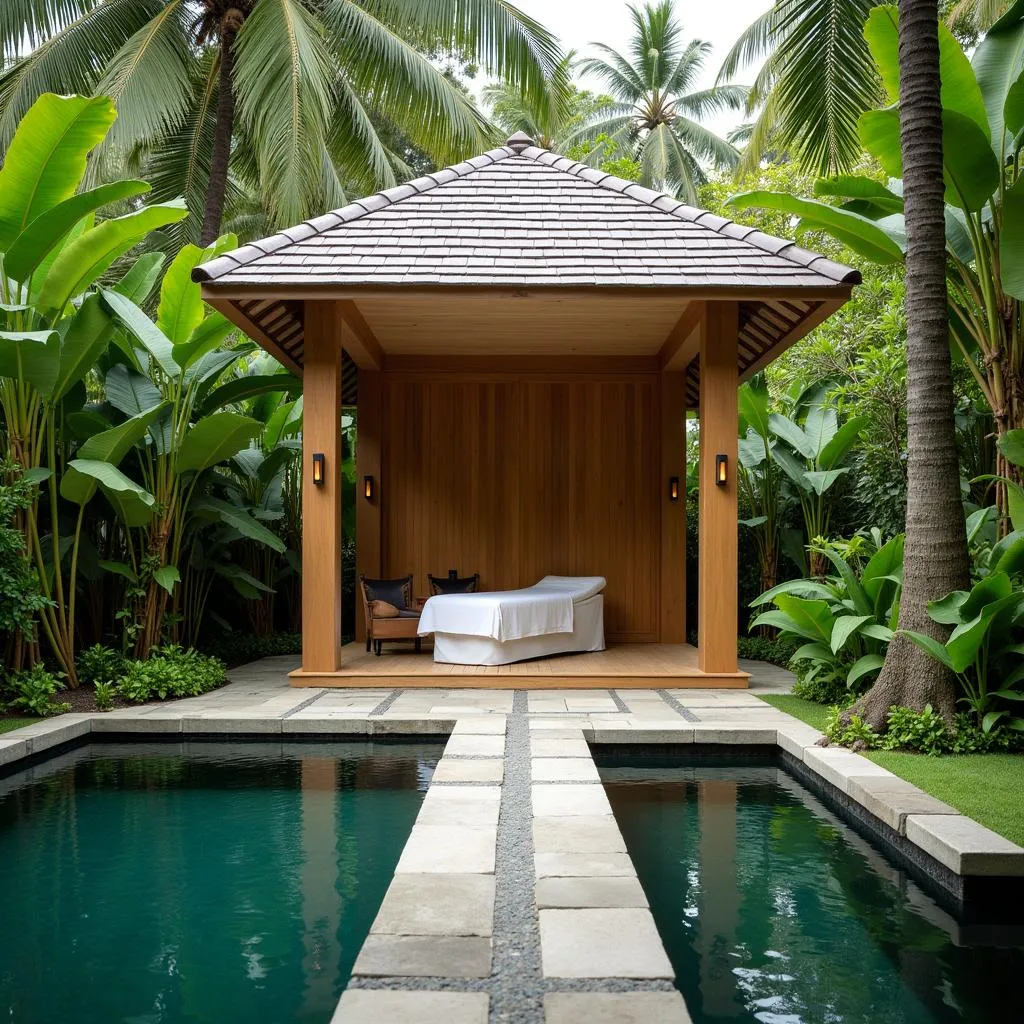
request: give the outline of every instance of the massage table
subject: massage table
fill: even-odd
[[[606,584],[604,577],[575,577],[547,576],[531,587],[510,591],[437,595],[426,600],[419,622],[419,635],[434,634],[434,662],[468,665],[499,665],[563,653],[597,651],[605,649],[603,621],[603,591]]]

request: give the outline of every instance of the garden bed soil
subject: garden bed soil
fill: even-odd
[[[70,705],[65,713],[85,714],[90,713],[102,713],[95,700],[95,691],[93,685],[83,684],[76,689],[66,689],[57,693],[54,698],[56,702]],[[172,704],[189,697],[169,697],[162,701],[154,700],[143,705],[134,703],[115,695],[109,710],[146,706],[153,703]],[[8,712],[0,712],[0,720],[21,719],[28,717],[24,711],[16,710]],[[231,680],[227,679],[222,685],[226,685]],[[45,720],[40,718],[34,721]]]

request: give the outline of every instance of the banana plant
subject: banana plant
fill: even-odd
[[[957,676],[964,692],[960,700],[970,708],[985,733],[1001,723],[1017,731],[1024,731],[1024,718],[1012,711],[1024,700],[1024,587],[1015,586],[1007,572],[994,572],[976,583],[970,591],[955,591],[928,605],[929,614],[934,621],[953,628],[945,644],[927,635],[903,630],[906,636]]]
[[[840,426],[836,411],[828,405],[823,393],[809,405],[801,423],[779,412],[769,414],[767,426],[777,442],[771,449],[772,456],[794,487],[803,515],[810,558],[810,575],[822,575],[825,570],[825,561],[820,549],[813,547],[819,540],[827,537],[831,515],[832,502],[829,493],[850,468],[841,465],[867,423],[867,417],[854,417]]]
[[[773,454],[777,443],[770,427],[770,397],[763,375],[758,374],[739,388],[739,422],[738,461],[739,465],[738,482],[742,504],[752,513],[748,518],[740,520],[740,524],[751,529],[758,557],[762,591],[770,590],[777,582],[781,537],[781,522],[783,507],[780,466]]]
[[[1024,4],[1018,0],[991,27],[969,58],[947,27],[940,26],[947,265],[950,300],[950,340],[955,354],[963,359],[991,408],[999,438],[1024,426],[1024,161]],[[875,7],[867,21],[864,32],[890,104],[864,114],[859,121],[860,140],[889,177],[886,183],[864,175],[846,175],[818,180],[814,199],[767,191],[752,191],[732,197],[728,203],[737,210],[758,206],[798,216],[798,232],[826,232],[862,256],[881,265],[903,262],[906,249],[898,108],[899,73],[896,7]],[[996,486],[1002,533],[1009,531],[1009,488],[1001,482]],[[996,475],[1021,485],[1021,479],[1001,446]]]
[[[129,549],[129,568],[141,585],[134,625],[136,657],[146,657],[163,636],[169,601],[181,579],[180,568],[190,515],[201,514],[228,525],[260,543],[282,550],[280,539],[245,511],[204,491],[207,472],[237,456],[264,428],[255,418],[227,408],[243,397],[281,389],[280,376],[265,376],[244,380],[244,395],[235,378],[221,383],[227,372],[255,350],[251,343],[224,345],[235,328],[221,313],[207,309],[190,274],[195,266],[238,244],[233,236],[227,234],[205,249],[189,244],[181,249],[163,277],[155,323],[131,298],[114,289],[101,291],[102,303],[124,331],[123,360],[113,363],[105,377],[107,401],[127,417],[161,410],[147,426],[147,442],[138,451],[143,486],[154,498],[152,505],[139,500],[137,495],[121,492],[111,499],[124,525],[141,533],[142,543]]]
[[[760,595],[752,604],[754,608],[771,603],[777,607],[757,615],[750,627],[770,626],[808,641],[794,653],[792,661],[810,663],[801,673],[805,680],[821,674],[844,679],[849,689],[861,688],[878,673],[884,660],[884,654],[896,626],[902,581],[904,535],[899,535],[877,548],[863,567],[859,575],[835,548],[822,546],[815,549],[836,571],[825,578],[787,581]]]
[[[77,562],[84,506],[99,489],[108,494],[133,493],[137,501],[153,503],[153,497],[118,470],[117,464],[146,426],[139,419],[112,435],[97,434],[70,464],[60,424],[85,402],[84,378],[115,336],[114,322],[96,287],[112,265],[154,230],[181,220],[188,214],[181,200],[147,206],[138,201],[150,188],[145,182],[126,179],[81,191],[89,155],[106,137],[117,115],[107,97],[62,97],[44,93],[21,121],[0,168],[0,406],[6,427],[7,454],[34,483],[45,485],[48,534],[39,522],[40,498],[24,518],[26,548],[37,568],[47,602],[40,615],[40,627],[71,686],[77,685],[74,661]],[[138,290],[158,267],[160,256],[152,256],[137,272],[114,287],[116,293]],[[63,536],[59,495],[79,506],[71,534]],[[97,222],[97,213],[117,202],[129,211]]]

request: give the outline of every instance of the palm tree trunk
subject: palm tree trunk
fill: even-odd
[[[899,0],[900,117],[907,242],[906,275],[907,343],[908,481],[904,579],[898,626],[945,639],[944,630],[930,619],[925,604],[955,589],[966,589],[970,579],[964,515],[960,494],[948,332],[942,160],[942,113],[940,91],[937,0]],[[906,639],[898,636],[890,645],[879,679],[854,707],[876,731],[885,730],[888,710],[893,704],[921,710],[927,702],[947,719],[952,719],[956,696],[954,678],[939,664]]]
[[[209,180],[206,195],[204,217],[200,239],[200,246],[208,246],[219,236],[226,195],[229,163],[235,111],[235,99],[233,89],[233,46],[242,17],[239,11],[228,11],[224,18],[220,35],[220,44],[218,93]]]

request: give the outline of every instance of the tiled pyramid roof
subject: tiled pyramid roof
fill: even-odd
[[[807,250],[530,144],[526,137],[513,136],[509,144],[462,163],[381,192],[221,256],[195,269],[195,280],[222,285],[300,284],[307,286],[447,285],[472,286],[626,286],[764,289],[819,287],[859,283],[860,273]]]

